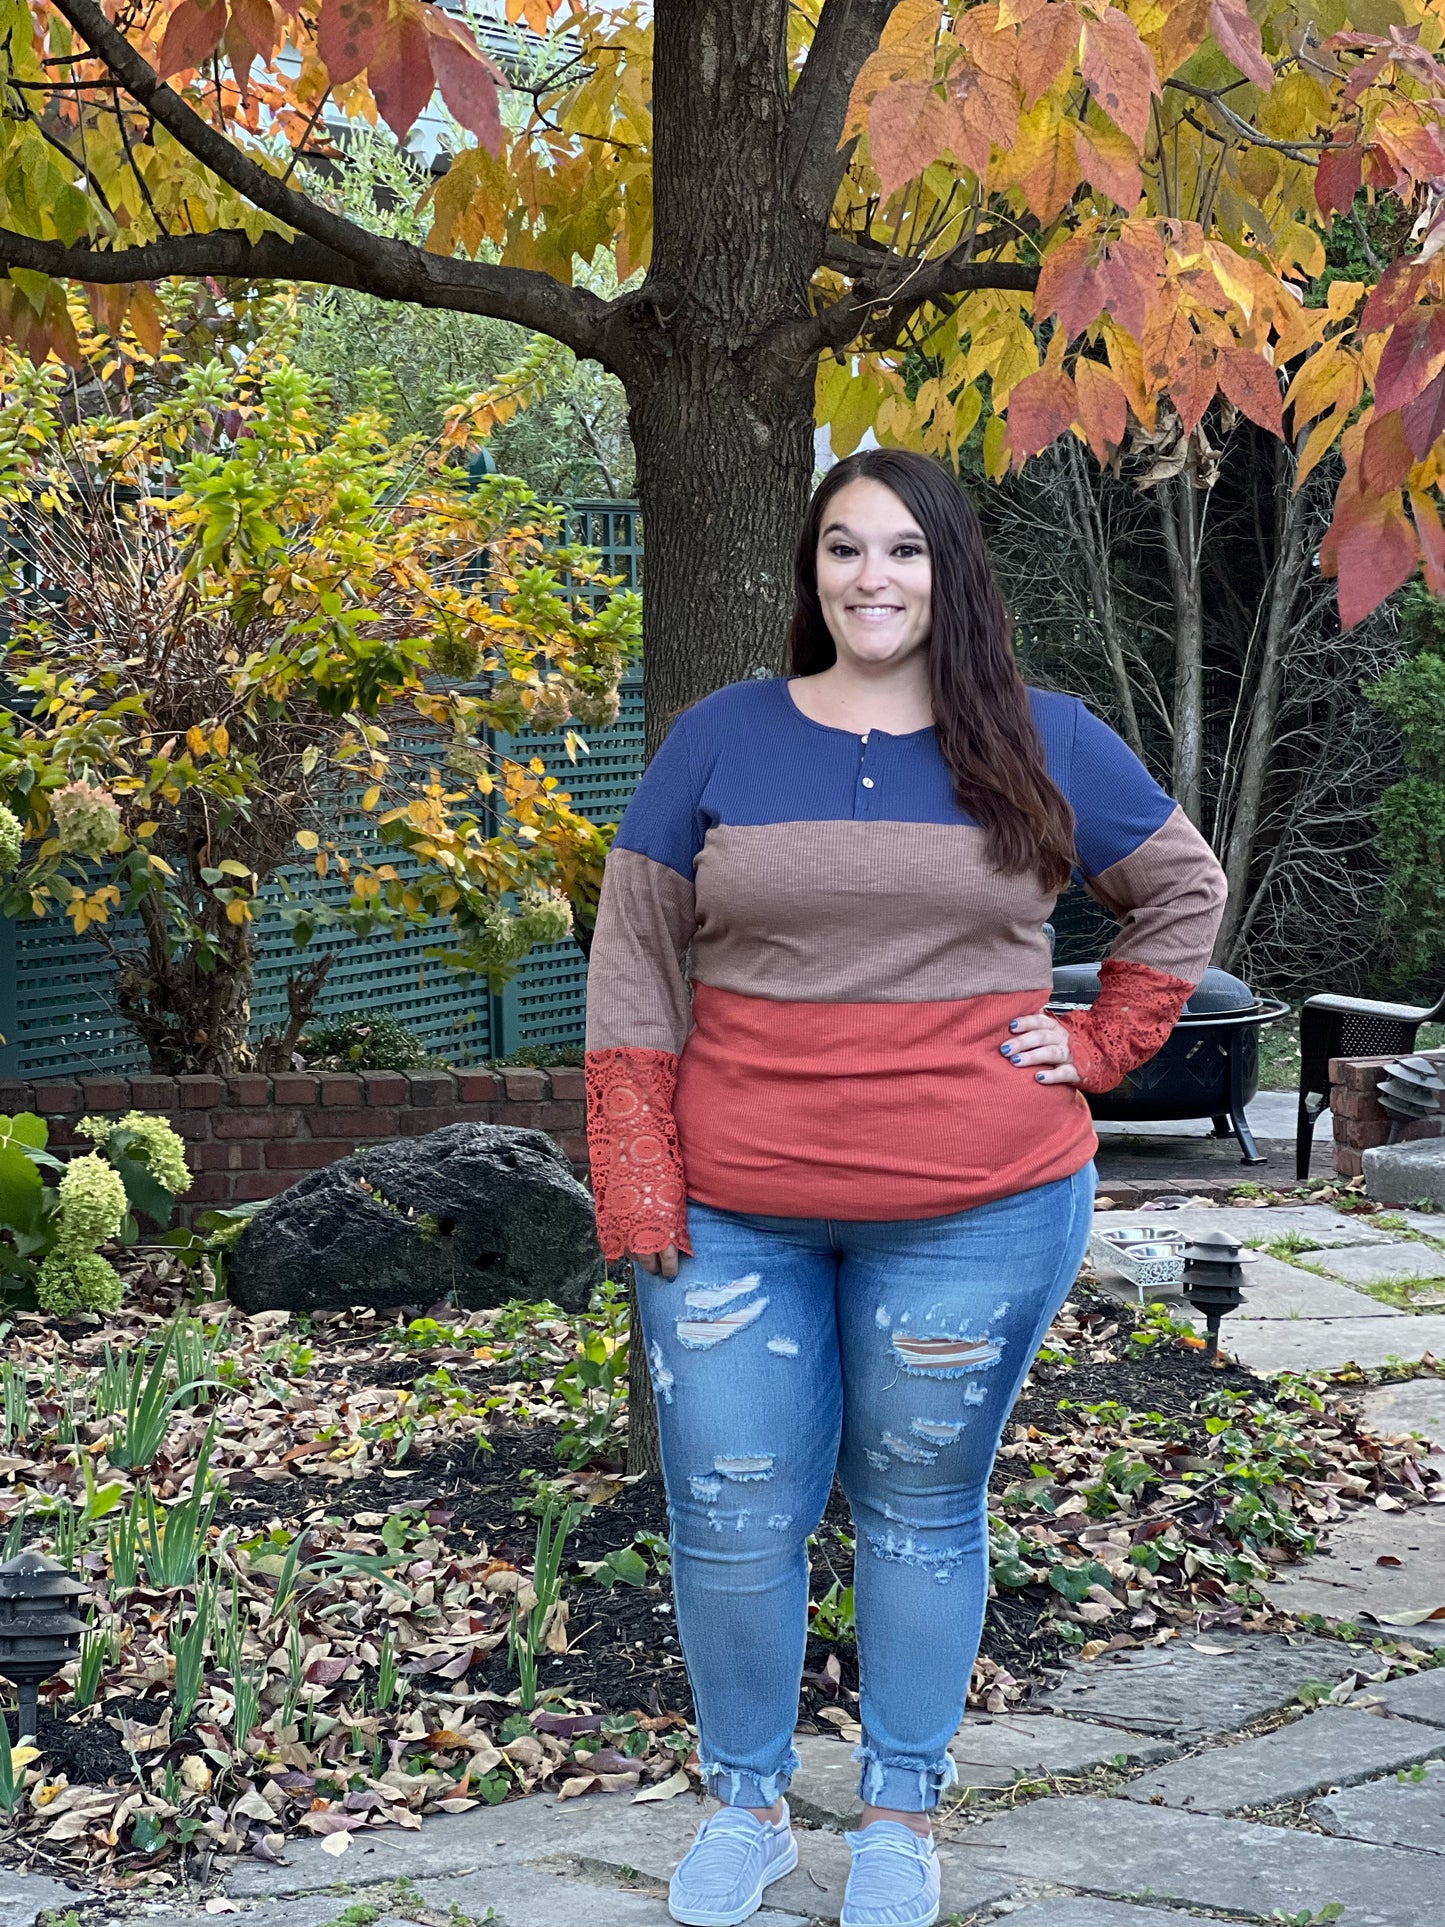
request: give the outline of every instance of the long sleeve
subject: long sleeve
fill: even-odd
[[[1100,996],[1088,1012],[1064,1013],[1059,1019],[1072,1034],[1071,1051],[1084,1091],[1106,1092],[1162,1046],[1207,967],[1227,895],[1224,873],[1205,839],[1116,734],[1080,704],[1069,783],[1081,878],[1092,895],[1120,919],[1120,930],[1101,969]]]
[[[691,999],[685,965],[695,926],[693,864],[701,843],[685,725],[678,723],[655,756],[626,811],[607,861],[589,967],[586,1063],[589,1144],[599,1235],[606,1258],[664,1251],[671,1243],[690,1253],[686,1224],[686,1188],[672,1107],[679,1058],[691,1026]]]

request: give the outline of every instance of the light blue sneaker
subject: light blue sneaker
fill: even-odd
[[[703,1823],[694,1844],[673,1874],[669,1888],[669,1910],[673,1919],[690,1927],[735,1927],[758,1910],[766,1887],[797,1867],[798,1853],[785,1803],[784,1818],[778,1823],[762,1822],[746,1808],[724,1806]]]
[[[852,1861],[841,1912],[840,1927],[931,1927],[940,1911],[940,1865],[932,1838],[920,1835],[901,1823],[880,1820],[845,1836],[852,1851]]]

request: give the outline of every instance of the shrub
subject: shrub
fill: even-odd
[[[378,1070],[406,1071],[440,1067],[444,1060],[428,1052],[421,1040],[398,1019],[383,1012],[344,1012],[313,1026],[301,1040],[300,1048],[308,1067],[326,1071]]]

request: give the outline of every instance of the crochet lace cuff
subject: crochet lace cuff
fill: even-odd
[[[660,1050],[615,1048],[588,1053],[585,1059],[592,1182],[600,1242],[606,1259],[617,1260],[627,1253],[654,1254],[674,1245],[691,1255],[686,1223],[686,1192],[672,1102],[678,1067],[676,1054]]]
[[[1195,985],[1143,964],[1108,958],[1100,968],[1100,994],[1090,1010],[1057,1013],[1058,1021],[1071,1033],[1070,1052],[1083,1090],[1100,1094],[1114,1089],[1130,1071],[1149,1059],[1166,1041]]]

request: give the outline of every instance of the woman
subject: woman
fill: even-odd
[[[721,1802],[671,1882],[671,1914],[692,1927],[729,1927],[757,1909],[766,1886],[797,1863],[785,1804],[807,1622],[807,1538],[821,1519],[836,1468],[855,1520],[863,1805],[842,1927],[925,1927],[937,1917],[940,1881],[927,1815],[954,1776],[948,1749],[962,1714],[987,1596],[986,1482],[1003,1426],[1043,1335],[1074,1281],[1092,1217],[1094,1135],[1082,1090],[1106,1090],[1160,1046],[1206,966],[1224,897],[1223,877],[1206,843],[1120,740],[1073,698],[1024,688],[972,505],[947,470],[918,455],[873,449],[836,465],[816,492],[799,543],[788,677],[722,688],[679,717],[633,797],[610,856],[590,965],[587,1078],[594,1181],[604,1252],[635,1258],[669,1502],[677,1621],[697,1707],[704,1781]],[[1122,922],[1093,1010],[1055,1020],[1045,919],[1074,869]]]

